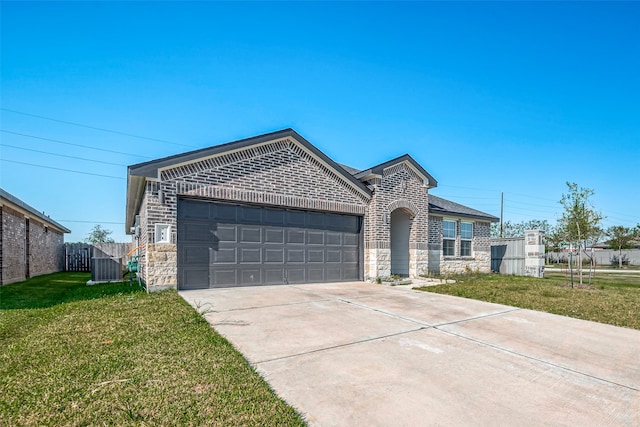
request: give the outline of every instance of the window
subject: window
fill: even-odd
[[[472,246],[473,230],[473,224],[466,222],[461,222],[460,226],[461,244],[461,251],[460,256],[467,257],[473,255],[471,250]]]
[[[169,224],[155,224],[155,243],[171,243],[171,229]]]
[[[443,220],[443,256],[455,256],[455,249],[456,227],[456,221]]]

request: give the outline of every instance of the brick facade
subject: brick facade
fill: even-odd
[[[364,239],[365,244],[364,251],[364,275],[366,280],[374,280],[379,277],[386,277],[391,275],[391,213],[397,209],[403,210],[411,219],[411,225],[409,239],[409,273],[411,277],[427,274],[428,268],[427,238],[428,220],[428,192],[421,178],[405,164],[398,164],[389,167],[383,171],[382,176],[375,177],[365,183],[373,187],[373,196],[367,208],[367,212],[365,216]]]
[[[135,213],[140,215],[138,239],[133,242],[141,246],[140,275],[149,291],[177,287],[177,220],[178,200],[183,197],[334,212],[363,216],[362,254],[362,274],[366,281],[391,275],[391,214],[399,209],[409,217],[408,269],[410,278],[438,272],[490,271],[489,221],[473,220],[472,257],[442,257],[442,216],[430,215],[429,190],[438,183],[407,155],[352,176],[344,173],[341,168],[292,131],[275,132],[273,138],[256,137],[256,144],[248,144],[246,140],[185,154],[184,160],[171,158],[158,160],[156,170],[146,164],[136,165],[144,179],[144,186],[129,185],[129,189],[144,188],[139,197],[139,208],[132,214],[129,200],[127,216],[130,223]],[[171,231],[169,242],[155,243],[157,224],[169,225]],[[459,240],[456,246],[459,254]]]
[[[149,290],[177,287],[177,205],[179,196],[197,197],[267,205],[365,215],[368,197],[355,189],[341,177],[290,140],[285,139],[261,146],[168,169],[161,172],[159,182],[151,181],[147,183],[140,211],[141,222],[140,239],[138,243],[142,248],[140,260],[141,276]],[[155,224],[168,224],[171,228],[170,243],[155,243]]]
[[[26,278],[60,271],[64,270],[64,234],[55,227],[40,220],[35,216],[4,200],[0,208],[0,284],[7,284],[25,280]]]

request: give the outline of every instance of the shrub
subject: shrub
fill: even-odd
[[[611,264],[611,266],[615,268],[620,266],[619,265],[619,259],[618,255],[613,255],[610,260]],[[628,265],[630,264],[630,260],[628,258],[626,254],[622,254],[622,265]]]

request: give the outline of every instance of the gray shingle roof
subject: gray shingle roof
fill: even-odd
[[[447,200],[431,194],[429,194],[429,214],[447,214],[477,219],[481,219],[493,222],[498,222],[500,219],[494,216],[466,206]]]
[[[352,175],[354,175],[361,171],[360,170],[347,165],[340,163],[336,163]]]

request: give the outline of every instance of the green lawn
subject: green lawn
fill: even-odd
[[[543,279],[492,274],[481,274],[463,275],[455,277],[457,283],[419,288],[419,290],[458,296],[509,305],[625,327],[640,329],[640,276],[598,273],[592,283],[592,289],[583,289],[566,287],[570,280],[561,272],[549,274]]]
[[[126,283],[86,286],[89,275],[80,273],[59,273],[39,277],[0,288],[0,425],[296,425],[305,425],[300,415],[275,395],[265,382],[230,344],[213,330],[202,317],[173,291],[148,294]]]

